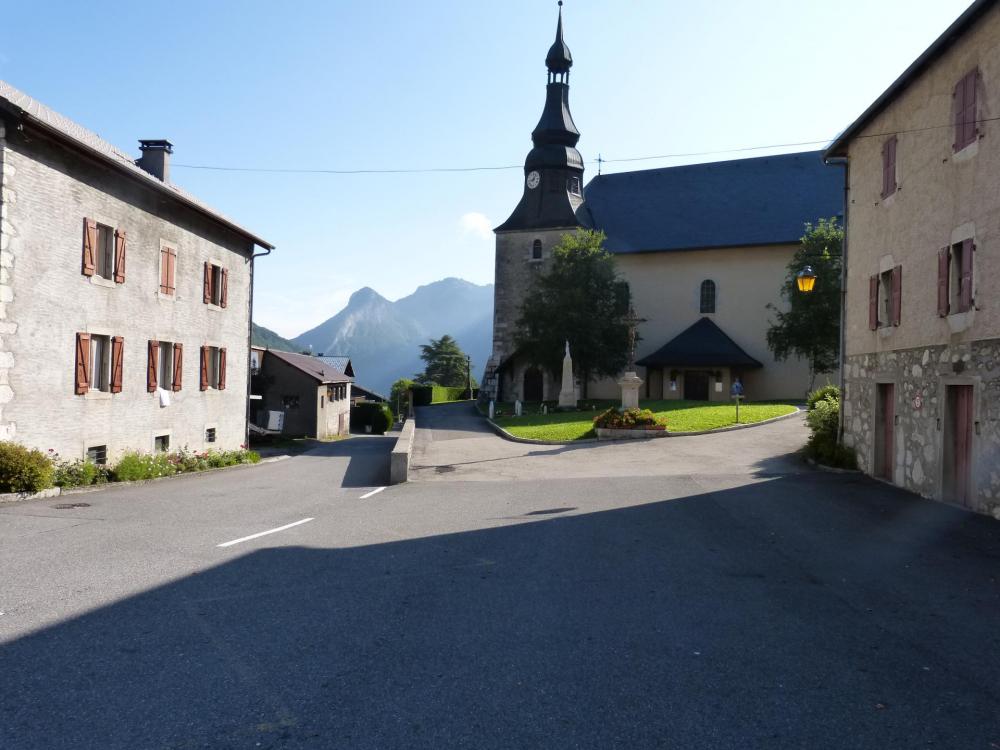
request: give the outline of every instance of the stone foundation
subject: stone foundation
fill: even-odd
[[[972,385],[974,397],[970,508],[1000,518],[1000,338],[945,346],[937,346],[850,356],[846,359],[844,413],[845,442],[856,449],[860,468],[870,474],[874,472],[877,387],[878,383],[893,383],[895,387],[895,430],[891,472],[894,483],[928,498],[947,499],[943,480],[946,414],[946,390],[948,385]]]

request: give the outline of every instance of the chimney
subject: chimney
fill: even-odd
[[[136,163],[141,168],[164,182],[169,182],[169,164],[173,146],[170,142],[164,139],[155,139],[153,140],[140,140],[141,157]]]

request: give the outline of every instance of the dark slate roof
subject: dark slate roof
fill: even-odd
[[[273,249],[274,246],[175,185],[161,180],[139,167],[133,158],[96,134],[34,99],[5,81],[0,80],[0,109],[9,111],[53,136],[61,142],[86,152],[133,178],[209,217],[266,249]]]
[[[761,363],[749,355],[714,323],[711,319],[704,317],[654,352],[635,363],[642,366],[740,367],[749,368],[763,367]]]
[[[620,253],[797,243],[804,233],[804,223],[843,215],[843,171],[824,164],[821,151],[808,152],[629,172],[597,176],[587,184],[581,216],[591,227],[605,231],[608,251]]]
[[[278,359],[312,377],[322,384],[335,383],[346,383],[351,382],[351,378],[326,363],[322,359],[308,355],[298,354],[269,349],[266,356]]]
[[[318,358],[326,364],[351,378],[356,377],[349,356],[319,356]]]
[[[830,158],[846,156],[848,143],[874,118],[957,41],[987,11],[994,7],[998,0],[976,0],[967,8],[965,12],[942,33],[862,114],[859,118],[840,134],[828,148],[825,153],[826,158]]]
[[[356,395],[364,396],[366,400],[384,403],[388,402],[388,398],[376,392],[359,385],[353,384],[351,389],[352,397]]]

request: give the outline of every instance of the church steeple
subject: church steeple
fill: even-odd
[[[575,147],[580,137],[569,108],[569,72],[573,63],[572,56],[563,36],[562,4],[560,0],[555,42],[550,48],[545,60],[548,73],[545,103],[541,117],[532,134],[533,148],[526,158],[524,170],[525,178],[523,197],[512,214],[496,231],[505,231],[551,228],[573,228],[581,225],[576,213],[582,204],[583,159]]]

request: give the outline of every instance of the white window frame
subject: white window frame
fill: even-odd
[[[106,393],[110,393],[111,379],[111,352],[112,344],[110,335],[90,333],[90,390]]]

